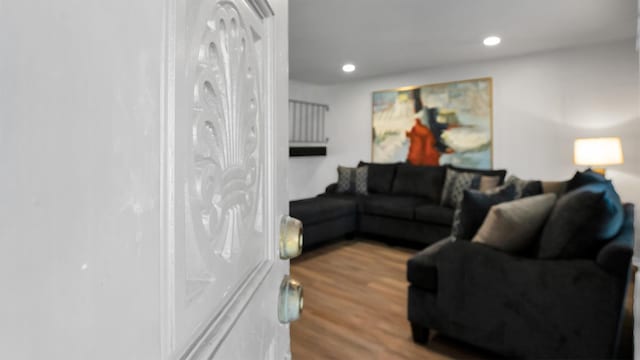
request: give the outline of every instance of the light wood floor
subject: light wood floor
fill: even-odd
[[[406,319],[407,305],[406,261],[416,250],[392,247],[376,242],[360,240],[339,242],[310,252],[291,262],[291,275],[304,285],[304,310],[301,319],[291,325],[291,343],[293,359],[461,359],[497,358],[497,356],[454,340],[435,334],[427,347],[412,343],[409,323]],[[629,339],[623,339],[623,344],[629,345]]]

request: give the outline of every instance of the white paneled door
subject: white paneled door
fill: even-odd
[[[297,284],[288,280],[289,262],[279,258],[280,223],[289,210],[286,196],[288,68],[287,31],[287,0],[66,0],[0,1],[0,282],[4,288],[0,303],[0,359],[282,359],[290,357],[287,317],[295,319]],[[287,286],[289,296],[280,296],[280,288]]]
[[[175,100],[175,136],[168,162],[176,165],[166,177],[176,179],[168,196],[175,197],[175,209],[169,209],[168,217],[175,220],[172,259],[176,265],[169,276],[176,281],[169,284],[168,295],[175,295],[167,306],[168,344],[175,345],[168,353],[178,352],[185,359],[207,358],[214,352],[222,359],[282,358],[288,347],[288,328],[279,324],[277,316],[279,286],[288,270],[288,264],[278,259],[279,218],[287,211],[283,191],[283,166],[287,140],[281,135],[287,118],[277,114],[286,95],[277,85],[278,68],[287,63],[285,54],[274,52],[277,40],[286,41],[286,33],[274,27],[272,10],[267,2],[236,0],[191,0],[181,2],[177,8],[176,39],[176,56]],[[283,5],[278,11],[286,11]]]

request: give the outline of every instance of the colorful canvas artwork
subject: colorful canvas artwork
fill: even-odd
[[[456,166],[472,168],[492,168],[492,78],[477,79],[373,92],[373,141],[372,158],[373,162],[407,162],[417,165],[438,165],[451,164]]]

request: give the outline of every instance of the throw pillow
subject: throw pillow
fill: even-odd
[[[595,213],[585,228],[581,235],[587,237],[591,237],[597,244],[598,249],[618,234],[623,224],[625,215],[623,205],[621,200],[610,180],[592,184],[581,187],[580,189],[603,192],[603,196],[597,205]]]
[[[399,164],[397,168],[396,176],[393,182],[392,193],[402,195],[413,195],[427,197],[435,203],[440,201],[447,168],[439,166],[419,166],[407,164]]]
[[[567,186],[567,191],[574,190],[582,186],[591,184],[596,183],[602,183],[607,181],[605,177],[601,174],[597,173],[590,169],[588,169],[582,172],[576,172],[573,178],[568,181]]]
[[[507,184],[487,192],[482,192],[470,189],[465,190],[459,207],[455,210],[451,236],[457,239],[463,239],[468,240],[472,239],[484,221],[487,214],[492,206],[504,202],[513,200],[517,197],[514,184]]]
[[[479,179],[479,175],[468,172],[459,172],[448,168],[446,171],[446,175],[445,182],[441,197],[441,205],[456,208],[462,198],[464,190],[472,188],[474,179]]]
[[[585,256],[592,250],[592,244],[588,237],[579,236],[581,232],[597,212],[598,205],[602,200],[604,196],[604,189],[595,189],[586,186],[567,193],[559,199],[554,207],[544,228],[540,239],[538,251],[538,257],[546,259],[559,258],[568,258]]]
[[[465,168],[454,166],[449,164],[446,168],[460,172],[470,173],[483,176],[496,176],[500,178],[498,186],[503,184],[506,176],[507,170],[497,170],[477,169]]]
[[[336,191],[338,193],[353,193],[361,195],[364,195],[368,194],[367,187],[368,167],[365,166],[356,168],[351,168],[339,166],[338,169],[338,179]]]
[[[478,190],[483,191],[487,191],[495,188],[499,186],[500,181],[500,177],[496,176],[480,176]]]
[[[568,181],[542,181],[541,184],[543,193],[555,193],[558,198],[565,194],[567,190]]]
[[[471,241],[481,243],[506,252],[515,253],[521,252],[531,247],[537,235],[551,211],[556,200],[556,194],[544,194],[524,198],[499,204],[492,206],[485,220]]]
[[[505,184],[513,184],[515,187],[517,195],[516,198],[518,199],[524,197],[532,196],[542,194],[542,185],[540,181],[530,180],[525,180],[521,179],[514,175],[512,175],[506,180]]]
[[[389,164],[367,163],[361,161],[358,165],[358,167],[368,166],[368,172],[367,180],[368,186],[368,192],[373,193],[391,193],[392,185],[398,164],[396,163]]]

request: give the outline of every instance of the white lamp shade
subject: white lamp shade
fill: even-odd
[[[620,138],[616,137],[609,137],[605,138],[592,138],[576,139],[574,145],[574,162],[576,165],[599,166],[622,164],[623,162],[623,153]]]

